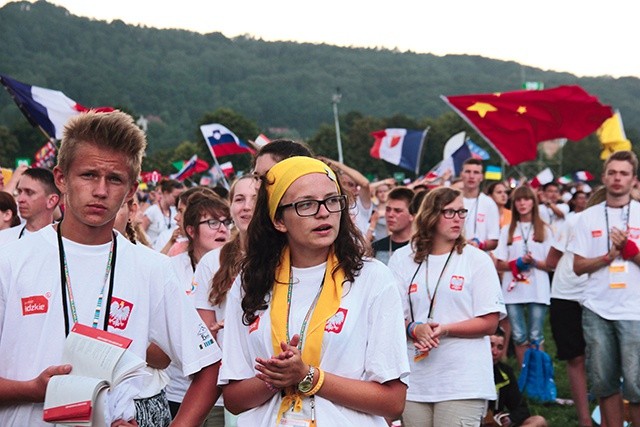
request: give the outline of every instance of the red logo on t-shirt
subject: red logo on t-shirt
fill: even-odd
[[[343,327],[344,323],[346,319],[348,310],[343,308],[339,308],[337,312],[326,322],[325,329],[326,332],[332,332],[338,334],[340,333]]]
[[[43,295],[38,296],[34,296],[26,297],[21,299],[22,305],[22,312],[23,316],[35,314],[42,314],[48,312],[48,299]]]
[[[133,304],[124,300],[112,296],[110,308],[109,320],[108,325],[116,329],[124,330],[127,326],[129,318],[133,308]]]
[[[513,237],[512,241],[515,242],[522,240],[522,236],[513,236]]]
[[[485,214],[480,214],[480,212],[477,216],[476,222],[477,221],[479,223],[483,223],[485,220]]]
[[[592,237],[595,238],[601,237],[603,233],[602,230],[592,230],[591,233]]]
[[[630,238],[634,240],[640,239],[640,228],[634,227],[628,227],[629,237]]]
[[[259,326],[260,318],[261,317],[256,317],[256,319],[249,326],[249,333],[251,333],[257,330]]]
[[[417,292],[418,286],[416,283],[412,283],[409,288],[409,294]]]
[[[450,289],[456,291],[462,291],[464,283],[464,277],[462,276],[458,276],[454,275],[451,277],[450,284]]]

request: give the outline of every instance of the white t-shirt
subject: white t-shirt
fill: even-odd
[[[145,210],[144,215],[149,218],[150,224],[146,232],[148,238],[151,244],[155,246],[156,240],[161,233],[166,230],[173,230],[177,225],[174,219],[177,212],[176,208],[174,206],[170,206],[170,213],[168,217],[163,214],[158,204],[155,204],[150,206]]]
[[[20,239],[21,237],[23,238],[32,233],[26,229],[26,224],[20,224],[20,225],[3,230],[0,230],[0,247]]]
[[[500,232],[500,217],[498,208],[494,201],[488,196],[481,192],[477,198],[463,198],[464,206],[468,211],[464,227],[465,238],[469,240],[476,238],[481,242],[485,242],[488,240],[498,240]]]
[[[625,261],[620,256],[611,263],[614,268],[604,267],[590,274],[584,289],[583,305],[603,318],[610,320],[640,320],[640,267],[632,261]],[[592,258],[605,255],[608,251],[609,235],[609,230],[613,227],[623,230],[628,230],[628,237],[640,247],[640,203],[633,201],[628,205],[621,208],[606,208],[607,214],[605,218],[605,203],[598,204],[584,211],[580,216],[574,228],[574,238],[569,241],[568,250],[585,258]],[[627,273],[613,273],[616,265]]]
[[[573,232],[575,225],[580,214],[570,212],[556,234],[552,246],[559,251],[563,253],[557,264],[553,277],[551,291],[551,298],[581,302],[585,285],[588,278],[587,274],[577,276],[573,270],[574,254],[566,250],[567,246]]]
[[[339,311],[328,321],[323,338],[320,367],[327,372],[348,378],[382,383],[392,380],[405,378],[410,371],[404,346],[404,325],[400,300],[396,289],[394,276],[385,265],[376,260],[367,260],[353,284],[345,283]],[[237,278],[227,297],[228,301],[225,315],[224,362],[220,370],[219,384],[224,385],[230,381],[253,378],[258,371],[254,369],[256,357],[269,358],[273,353],[271,334],[270,307],[264,311],[253,325],[245,326],[242,322],[240,279]],[[323,279],[326,263],[314,267],[303,269],[293,268],[294,285],[291,315],[291,331],[298,331]],[[387,426],[384,418],[343,407],[316,395],[315,400],[317,427],[338,426]],[[272,398],[260,406],[244,412],[238,418],[237,427],[273,427],[276,423],[276,415],[281,403],[281,395],[277,392]],[[303,413],[308,416],[310,408],[309,398],[303,398]]]
[[[149,342],[155,342],[170,358],[181,361],[182,374],[190,375],[220,360],[221,352],[192,305],[177,285],[177,279],[166,257],[140,245],[134,245],[118,233],[114,282],[108,330],[132,339],[130,350],[144,359]],[[0,377],[21,381],[33,379],[48,366],[60,364],[65,337],[65,324],[62,306],[59,256],[56,232],[52,226],[48,226],[26,239],[21,239],[0,252]],[[64,249],[69,268],[69,275],[79,323],[91,325],[96,307],[97,298],[103,285],[110,244],[94,246],[83,245],[64,239]],[[0,426],[49,426],[41,420],[43,403],[0,406]],[[102,317],[106,312],[103,305]]]
[[[209,296],[211,291],[212,279],[214,275],[220,268],[220,257],[221,247],[210,251],[202,257],[196,269],[194,280],[194,302],[197,309],[210,310],[215,312],[217,322],[223,321],[225,315],[226,299],[219,305],[212,305],[209,300]],[[217,340],[223,344],[224,327],[218,331]]]
[[[165,389],[165,392],[168,400],[174,402],[182,402],[185,395],[191,383],[191,379],[183,374],[178,363],[172,360],[170,364],[165,370],[169,378],[169,382]],[[181,290],[183,290],[192,304],[194,303],[193,295],[194,291],[194,272],[191,264],[191,260],[187,252],[184,252],[170,258],[170,262],[179,280]]]
[[[509,262],[525,255],[528,250],[536,261],[545,261],[553,239],[549,228],[545,225],[545,239],[542,243],[534,241],[534,231],[531,223],[522,223],[518,221],[513,234],[512,245],[507,245],[509,229],[508,225],[502,228],[498,245],[494,252],[494,256],[500,260]],[[546,271],[537,269],[531,265],[530,269],[523,274],[527,280],[514,283],[511,271],[503,271],[502,284],[505,304],[515,304],[536,303],[550,305],[550,287],[549,276]]]
[[[466,244],[461,255],[454,251],[443,273],[449,253],[442,255],[429,255],[428,260],[428,274],[429,294],[426,288],[426,267],[424,261],[418,270],[411,244],[397,250],[389,261],[389,268],[394,272],[402,299],[405,320],[427,322],[430,303],[429,295],[436,295],[432,316],[435,322],[442,324],[463,321],[498,311],[503,319],[506,315],[498,276],[490,256],[477,248]],[[470,338],[442,337],[438,348],[431,350],[427,357],[419,361],[414,360],[415,348],[413,342],[405,335],[403,345],[409,357],[411,369],[407,400],[418,402],[438,402],[462,399],[481,399],[494,400],[496,396],[489,336]],[[442,277],[436,291],[436,284],[442,272]]]
[[[369,223],[372,213],[373,205],[371,204],[369,208],[365,208],[362,203],[360,196],[356,197],[356,203],[354,207],[349,210],[350,215],[355,224],[362,234],[366,235],[369,227]]]
[[[554,236],[558,233],[566,220],[570,210],[570,208],[567,204],[563,203],[559,203],[555,206],[564,213],[564,218],[561,218],[556,215],[551,208],[543,204],[539,204],[539,211],[540,217],[543,221],[549,225]]]

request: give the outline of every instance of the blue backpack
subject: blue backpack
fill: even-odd
[[[521,372],[518,381],[518,385],[521,392],[526,394],[529,398],[543,403],[548,402],[555,402],[557,395],[557,390],[554,379],[554,371],[551,357],[545,352],[539,349],[539,343],[533,342],[530,348],[526,350]]]

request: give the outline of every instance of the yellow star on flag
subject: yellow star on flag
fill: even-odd
[[[467,108],[467,111],[473,111],[477,112],[480,117],[484,118],[488,112],[493,112],[497,111],[497,108],[492,105],[488,103],[481,102],[477,102]]]
[[[517,113],[521,114],[525,114],[527,111],[527,110],[526,106],[519,106],[517,110]]]

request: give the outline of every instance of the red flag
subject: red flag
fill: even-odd
[[[562,86],[552,89],[536,91],[518,91],[502,93],[453,96],[441,96],[457,113],[479,132],[510,165],[514,165],[535,159],[537,155],[537,143],[557,138],[567,138],[575,141],[583,138],[598,129],[603,122],[613,114],[611,107],[601,104],[596,97],[589,94],[578,86]]]

